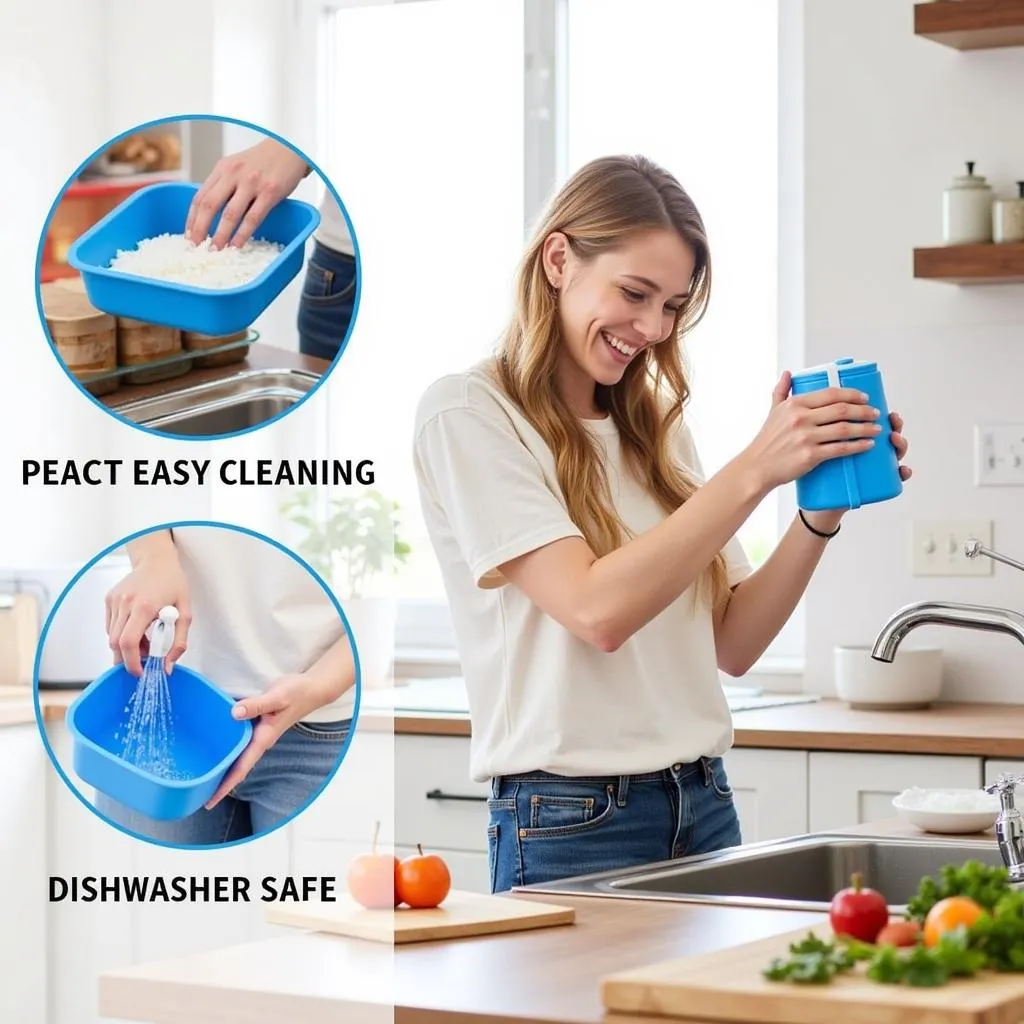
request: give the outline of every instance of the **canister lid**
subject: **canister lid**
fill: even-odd
[[[114,317],[100,311],[93,307],[84,293],[68,287],[62,287],[53,281],[40,285],[40,297],[43,313],[53,337],[66,337],[112,330],[116,322]]]
[[[837,368],[840,382],[844,383],[852,378],[877,372],[877,365],[876,361],[857,360],[852,357],[838,358],[832,362],[809,367],[793,373],[793,382],[821,384],[827,384],[829,371],[833,365]]]
[[[988,189],[990,188],[985,177],[981,175],[974,175],[974,161],[966,161],[967,174],[956,176],[953,180],[952,189]]]

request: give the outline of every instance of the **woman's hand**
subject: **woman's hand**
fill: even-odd
[[[235,762],[214,794],[205,806],[210,811],[236,787],[241,784],[262,757],[286,731],[313,711],[329,702],[321,688],[307,674],[288,674],[277,679],[264,694],[238,701],[232,710],[233,717],[239,720],[259,719],[254,725],[250,742]]]
[[[171,674],[175,662],[185,653],[191,617],[188,581],[181,567],[170,536],[162,534],[141,538],[132,554],[133,570],[109,591],[105,600],[105,625],[115,664],[123,663],[128,671],[137,677],[142,676],[142,660],[148,656],[149,641],[144,634],[163,606],[173,605],[179,612],[173,645],[165,658],[164,667],[166,674]]]
[[[909,480],[912,475],[912,468],[901,464],[910,445],[902,433],[904,422],[901,416],[895,412],[891,412],[889,418],[893,433],[889,436],[897,454],[900,475],[902,480]]]
[[[229,243],[240,248],[250,239],[270,210],[293,191],[308,171],[307,165],[297,153],[273,139],[267,139],[246,150],[221,159],[194,197],[186,220],[185,237],[196,245],[204,240],[218,211],[223,211],[211,245],[219,250]]]
[[[260,759],[288,729],[317,709],[338,700],[355,682],[354,662],[347,636],[334,643],[306,672],[281,676],[261,696],[245,698],[237,702],[232,710],[233,717],[238,720],[260,719],[254,725],[251,740],[227,774],[221,784],[205,806],[208,811],[242,783]]]
[[[744,453],[744,457],[758,475],[765,493],[800,477],[824,461],[869,450],[884,429],[876,421],[881,413],[869,406],[866,394],[851,388],[827,388],[800,395],[790,395],[792,377],[787,370],[780,379],[772,395],[772,408],[760,432]]]

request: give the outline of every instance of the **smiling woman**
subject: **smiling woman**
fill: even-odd
[[[794,522],[768,561],[755,572],[735,535],[763,498],[825,460],[869,449],[883,430],[861,391],[837,387],[793,397],[786,373],[772,394],[771,411],[754,440],[706,481],[683,411],[689,397],[682,343],[707,310],[712,261],[701,214],[673,175],[643,157],[604,157],[584,165],[557,193],[520,262],[514,312],[495,357],[431,384],[417,406],[414,458],[425,522],[443,574],[469,698],[473,778],[491,783],[489,841],[494,890],[711,851],[741,842],[739,825],[721,756],[732,744],[731,718],[717,672],[743,675],[782,628],[805,588],[842,513],[812,513]]]

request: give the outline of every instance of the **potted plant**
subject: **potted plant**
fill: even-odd
[[[406,562],[412,549],[400,536],[397,502],[372,489],[338,497],[329,497],[325,491],[314,489],[292,490],[281,504],[280,511],[285,520],[298,529],[294,548],[331,586],[345,614],[358,655],[362,685],[371,688],[390,685],[396,606],[390,583],[394,565]]]

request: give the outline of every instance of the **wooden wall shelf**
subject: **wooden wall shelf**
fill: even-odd
[[[1024,46],[1024,0],[933,0],[914,5],[914,31],[916,35],[962,51],[1005,47]]]
[[[1024,284],[1024,243],[989,243],[984,244],[920,248],[914,249],[914,278],[964,285],[1009,283]]]

